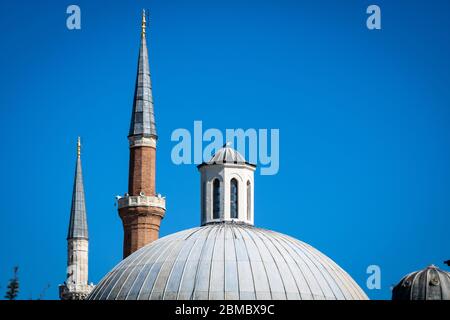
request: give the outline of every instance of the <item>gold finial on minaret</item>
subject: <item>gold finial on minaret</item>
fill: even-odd
[[[143,9],[142,14],[142,29],[141,36],[144,38],[146,34],[146,14],[145,9]]]
[[[77,144],[77,156],[80,157],[81,153],[81,139],[82,138],[78,137]]]

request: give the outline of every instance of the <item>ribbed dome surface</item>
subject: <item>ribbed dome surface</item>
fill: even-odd
[[[244,157],[237,151],[230,147],[226,146],[217,151],[208,163],[208,164],[212,164],[214,163],[218,164],[227,163],[236,163],[241,164],[246,163],[246,161]]]
[[[242,224],[230,223],[219,223],[186,230],[161,238],[137,251],[121,262],[101,280],[88,298],[96,300],[109,299],[113,300],[186,299],[204,300],[213,299],[340,299],[367,299],[366,295],[349,275],[330,259],[312,247],[291,237],[279,233]]]
[[[392,298],[394,300],[450,300],[450,273],[431,265],[423,270],[417,271],[409,274],[402,279],[394,288]]]

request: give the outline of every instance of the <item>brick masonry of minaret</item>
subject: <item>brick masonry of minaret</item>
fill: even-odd
[[[142,190],[146,195],[155,195],[155,174],[156,170],[155,166],[156,160],[156,149],[151,147],[135,147],[130,150],[129,186],[128,189],[130,195],[139,195]]]
[[[137,147],[131,138],[130,143],[129,188],[129,192],[128,196],[119,199],[119,214],[122,220],[124,229],[123,258],[124,258],[144,246],[158,239],[160,224],[165,212],[165,199],[155,194],[156,150],[156,141],[152,139],[145,139],[153,142],[152,143],[144,142],[137,140],[141,145]]]

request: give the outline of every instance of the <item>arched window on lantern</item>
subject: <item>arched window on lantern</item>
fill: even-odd
[[[251,192],[251,182],[249,181],[247,181],[247,220],[250,221],[251,219],[251,212],[252,208],[251,207],[252,203]]]
[[[233,220],[238,218],[238,181],[234,178],[233,178],[230,183],[230,216]]]
[[[220,183],[219,179],[215,179],[213,183],[213,219],[219,219],[220,217]]]

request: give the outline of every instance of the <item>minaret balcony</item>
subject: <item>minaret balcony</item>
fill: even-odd
[[[157,207],[162,209],[165,210],[166,206],[165,202],[165,198],[160,196],[150,196],[141,195],[137,196],[126,196],[118,198],[118,205],[119,209],[127,207]]]
[[[153,137],[132,136],[131,136],[127,139],[129,139],[129,146],[130,148],[143,147],[149,147],[156,148],[156,139]]]
[[[59,293],[60,299],[65,300],[85,300],[87,297],[95,287],[95,285],[91,283],[92,284],[77,284],[79,285],[71,284],[67,285],[69,284],[60,285],[59,288]]]

